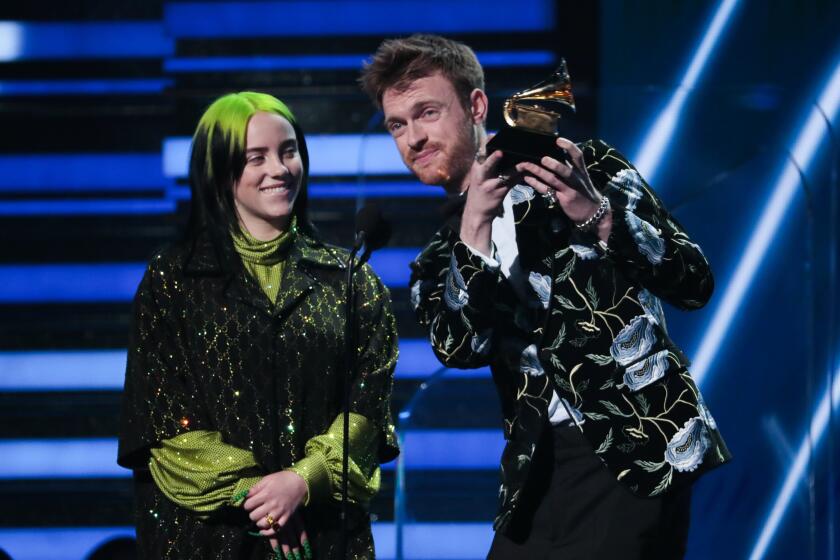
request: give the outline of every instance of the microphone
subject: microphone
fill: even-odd
[[[345,348],[346,376],[343,393],[343,424],[341,510],[341,531],[340,558],[347,558],[348,528],[347,510],[348,498],[349,446],[349,415],[352,384],[358,375],[357,338],[358,325],[355,314],[353,276],[358,267],[367,261],[373,251],[386,245],[391,236],[392,230],[391,225],[384,217],[378,206],[371,204],[361,208],[356,215],[355,236],[353,247],[348,256],[345,284]],[[363,246],[364,250],[360,258],[356,261],[356,255]]]
[[[392,228],[390,222],[385,219],[379,207],[374,204],[370,204],[361,208],[356,215],[355,236],[353,251],[355,253],[364,246],[364,251],[359,261],[360,264],[366,262],[373,251],[383,247],[387,244],[390,239],[392,232]]]

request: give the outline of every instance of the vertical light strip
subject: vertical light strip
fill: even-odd
[[[720,38],[739,0],[722,0],[718,6],[676,90],[648,133],[633,160],[637,168],[650,184],[655,184],[655,176],[666,149],[671,141],[677,126],[680,115],[691,91],[695,88],[699,78]]]
[[[834,381],[831,387],[827,388],[815,412],[810,425],[810,433],[806,434],[801,443],[792,466],[789,471],[765,522],[758,539],[750,555],[749,560],[759,560],[763,558],[804,475],[812,454],[812,450],[817,448],[829,422],[832,403],[836,409],[840,398],[840,370],[834,374]]]
[[[806,172],[827,133],[825,118],[817,107],[813,107],[795,142],[792,154],[793,161],[786,162],[773,190],[770,200],[766,204],[734,274],[694,356],[692,372],[698,384],[702,384],[726,334],[763,259],[771,242],[774,238],[794,196],[798,192],[800,179],[798,168]],[[835,121],[840,103],[840,60],[838,60],[829,80],[821,93],[818,103],[829,120]]]

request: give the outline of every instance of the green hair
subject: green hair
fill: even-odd
[[[233,196],[233,186],[241,177],[245,164],[246,138],[248,124],[252,116],[259,112],[273,113],[285,118],[294,128],[303,165],[303,179],[293,210],[298,228],[314,235],[314,230],[307,216],[307,189],[309,161],[304,135],[293,114],[283,102],[268,94],[253,92],[240,92],[225,95],[215,100],[202,115],[193,137],[189,176],[192,195],[192,203],[189,233],[195,235],[202,230],[209,229],[219,233],[239,228]]]

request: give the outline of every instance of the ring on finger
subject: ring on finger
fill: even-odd
[[[265,517],[265,520],[269,528],[273,527],[275,523],[275,521],[271,514],[267,514]]]
[[[506,174],[499,174],[497,177],[501,183],[506,183],[511,180],[511,176]]]
[[[556,204],[556,199],[552,190],[550,189],[541,195],[546,202],[548,208],[551,209],[555,208]]]

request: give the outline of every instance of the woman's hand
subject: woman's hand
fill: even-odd
[[[285,526],[288,520],[301,504],[306,495],[307,487],[303,478],[291,471],[281,471],[264,477],[250,489],[243,506],[249,513],[249,517],[257,526],[265,537],[274,535],[272,526],[277,525],[281,527]]]
[[[296,553],[302,559],[308,546],[308,539],[302,521],[296,511],[306,496],[307,486],[302,477],[291,471],[282,471],[265,476],[250,489],[243,506],[249,513],[249,518],[258,526],[261,535],[269,538],[272,549],[280,548],[286,558],[294,558]]]
[[[275,524],[276,534],[268,539],[272,550],[280,549],[284,558],[291,560],[311,560],[313,556],[306,531],[300,514],[296,512],[289,519],[284,527],[280,527]]]

